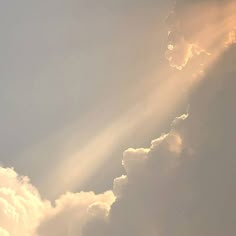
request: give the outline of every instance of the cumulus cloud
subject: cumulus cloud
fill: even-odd
[[[56,205],[48,211],[38,230],[38,235],[43,236],[53,236],[51,235],[63,236],[67,235],[74,236],[78,236],[82,235],[82,230],[85,224],[92,220],[96,219],[96,222],[100,220],[106,222],[111,206],[115,199],[112,191],[97,195],[92,192],[70,193],[66,193],[56,200]]]
[[[153,141],[150,148],[129,149],[124,152],[122,163],[127,174],[115,179],[114,182],[113,191],[109,191],[102,194],[97,195],[92,192],[70,193],[66,193],[56,200],[54,207],[49,208],[37,230],[37,236],[58,235],[56,236],[65,235],[75,236],[84,235],[108,235],[111,233],[118,236],[120,231],[124,226],[120,225],[121,229],[115,229],[111,213],[111,209],[115,208],[116,204],[119,204],[120,199],[126,198],[126,191],[130,191],[135,186],[141,175],[146,179],[148,171],[148,159],[152,152],[158,149],[161,153],[165,152],[169,153],[173,156],[162,163],[160,161],[160,170],[167,173],[177,166],[178,162],[179,162],[177,158],[183,150],[183,145],[182,140],[177,131],[173,128],[168,134],[164,134],[159,138]],[[176,124],[186,119],[188,115],[184,115],[176,119]],[[140,202],[140,206],[142,209],[145,204]],[[145,182],[140,182],[140,186],[141,188]],[[127,219],[127,223],[129,223],[131,219]],[[136,195],[133,201],[136,202]],[[134,215],[132,221],[136,219]],[[128,214],[125,210],[124,214]]]
[[[114,188],[117,198],[110,211],[108,223],[90,224],[90,231],[84,231],[85,236],[99,235],[128,236],[150,235],[171,236],[193,235],[212,236],[232,235],[236,234],[235,227],[236,216],[235,199],[236,194],[235,181],[236,176],[235,169],[236,164],[235,155],[235,124],[236,114],[233,97],[236,86],[234,75],[235,48],[231,48],[209,72],[207,77],[191,98],[190,114],[186,114],[174,120],[171,131],[152,142],[150,148],[140,149],[129,149],[124,152],[123,163],[127,175],[114,180]]]
[[[49,235],[66,236],[64,235],[77,236],[82,235],[82,229],[85,224],[92,220],[101,221],[105,222],[107,220],[111,205],[116,200],[112,190],[98,195],[92,192],[70,193],[68,192],[57,199],[54,206],[48,201],[43,200],[40,196],[36,188],[29,181],[28,177],[20,176],[12,169],[0,167],[0,236],[32,236],[41,235],[45,236]]]
[[[35,187],[30,184],[28,178],[19,176],[13,169],[5,168],[0,167],[0,236],[21,236],[23,235],[28,236],[32,236],[34,231],[38,224],[45,211],[49,207],[49,203],[41,199]]]
[[[160,183],[165,177],[169,178],[176,170],[180,163],[180,159],[178,158],[184,150],[184,143],[178,132],[174,127],[170,132],[161,136],[160,138],[153,140],[149,148],[129,149],[124,152],[123,158],[122,162],[127,175],[114,180],[114,192],[116,195],[117,199],[111,208],[108,223],[101,223],[94,228],[94,225],[89,225],[95,230],[93,231],[84,230],[84,235],[88,236],[93,235],[96,231],[96,235],[156,235],[159,231],[158,219],[155,214],[157,204],[162,204],[161,201],[163,193],[157,191]],[[189,116],[183,115],[175,120],[183,121]],[[163,185],[162,188],[169,188]],[[164,197],[168,198],[168,194]]]

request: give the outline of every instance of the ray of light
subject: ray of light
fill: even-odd
[[[198,32],[194,36],[198,41],[202,41],[206,48],[215,48],[211,56],[207,55],[204,64],[204,69],[199,67],[202,63],[202,57],[198,55],[194,60],[194,66],[184,68],[179,72],[173,73],[170,77],[169,68],[164,67],[150,76],[154,77],[163,78],[160,83],[153,86],[153,88],[144,92],[147,94],[146,99],[140,101],[128,111],[121,115],[110,123],[103,130],[98,133],[81,148],[72,154],[68,152],[60,162],[56,163],[50,174],[46,176],[48,185],[47,190],[53,197],[66,190],[72,191],[79,188],[85,182],[102,166],[107,159],[112,157],[112,150],[128,135],[143,125],[148,127],[157,126],[161,124],[172,109],[179,104],[182,100],[191,90],[205,75],[201,72],[205,69],[212,65],[225,49],[224,44],[224,37],[231,29],[235,22],[235,16],[231,6],[225,9],[227,17],[223,21],[220,19],[211,26],[212,31],[217,33],[209,35],[204,28]],[[52,183],[56,183],[52,188]],[[89,116],[93,117],[94,113]]]

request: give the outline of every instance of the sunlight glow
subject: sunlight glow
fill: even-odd
[[[231,31],[235,21],[235,4],[222,8],[222,13],[225,17],[223,22],[220,20],[210,19],[210,23],[209,27],[205,28],[198,24],[199,30],[192,37],[192,42],[183,42],[184,46],[184,52],[179,52],[175,52],[176,46],[168,44],[168,50],[172,53],[176,53],[175,58],[180,53],[180,57],[184,57],[184,61],[182,65],[174,67],[182,71],[178,73],[169,74],[169,67],[164,67],[151,75],[146,75],[155,78],[163,78],[159,84],[153,85],[151,91],[145,91],[146,95],[146,99],[138,101],[136,105],[116,119],[110,122],[107,127],[97,134],[82,148],[72,154],[68,153],[55,167],[47,178],[49,183],[53,183],[60,182],[60,184],[55,185],[53,189],[46,189],[53,197],[66,190],[73,190],[78,189],[87,181],[92,178],[95,172],[105,163],[107,159],[112,157],[112,149],[129,135],[144,124],[150,128],[154,126],[160,126],[170,112],[181,102],[197,83],[199,83],[204,76],[204,71],[212,65],[225,49],[224,38]],[[205,8],[203,19],[208,20],[212,15],[208,16]],[[217,15],[218,8],[213,8],[213,16]],[[188,68],[187,64],[191,62],[192,66]]]

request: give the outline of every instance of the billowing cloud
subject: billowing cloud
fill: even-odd
[[[70,193],[66,193],[56,200],[56,206],[50,209],[46,215],[40,226],[38,230],[38,234],[44,236],[53,236],[51,235],[63,236],[67,235],[74,236],[78,236],[82,235],[82,230],[85,224],[92,220],[96,219],[96,222],[100,220],[106,222],[111,206],[115,199],[114,195],[111,191],[98,195],[96,195],[92,192]]]
[[[133,235],[137,236],[148,235],[172,236],[193,235],[211,236],[232,235],[236,234],[235,227],[236,216],[235,199],[236,194],[235,181],[236,176],[235,169],[236,164],[235,155],[235,124],[236,114],[233,96],[236,88],[234,76],[235,47],[232,47],[208,73],[207,77],[191,97],[190,113],[175,119],[170,132],[153,141],[150,148],[129,149],[124,152],[123,163],[127,176],[122,176],[114,181],[114,189],[117,199],[111,208],[108,222],[91,224],[83,230],[85,236],[99,235],[104,236]]]
[[[0,236],[29,236],[44,235],[42,236],[53,235],[61,236],[68,235],[82,235],[81,232],[82,228],[88,221],[93,219],[105,221],[108,217],[111,206],[115,199],[115,197],[112,191],[97,195],[92,192],[70,193],[66,193],[56,200],[55,206],[52,206],[50,202],[42,200],[36,188],[30,183],[28,177],[20,176],[12,169],[0,167]],[[38,233],[35,232],[38,227]]]
[[[42,200],[39,195],[36,189],[29,182],[28,178],[19,176],[13,169],[4,168],[0,167],[0,235],[3,236],[32,236],[34,231],[38,224],[46,209],[50,206],[48,202]]]
[[[159,138],[152,141],[150,148],[130,149],[126,150],[124,153],[122,162],[128,176],[122,176],[114,180],[114,192],[117,198],[111,209],[108,223],[106,222],[94,225],[90,223],[89,227],[85,227],[83,235],[88,236],[93,235],[96,231],[96,235],[156,235],[161,228],[158,222],[161,212],[158,212],[158,206],[162,205],[162,198],[164,197],[169,198],[168,194],[163,192],[163,188],[169,188],[167,184],[169,178],[173,177],[174,173],[178,170],[181,161],[180,157],[185,148],[183,140],[177,130],[174,128],[168,133],[163,135]],[[175,124],[180,123],[188,117],[187,115],[180,116],[182,117],[177,118]],[[93,227],[93,231],[89,230]]]

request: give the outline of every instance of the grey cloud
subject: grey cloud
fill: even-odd
[[[194,235],[211,236],[232,235],[236,234],[235,227],[236,215],[235,202],[236,190],[234,181],[236,177],[235,170],[236,163],[235,156],[235,122],[236,116],[234,95],[236,87],[234,76],[236,72],[233,63],[236,58],[236,48],[232,47],[208,72],[207,77],[191,97],[190,117],[183,116],[184,121],[175,120],[175,125],[170,133],[154,141],[150,149],[127,150],[124,155],[124,168],[128,167],[127,176],[128,181],[123,181],[124,177],[118,180],[120,192],[118,198],[111,208],[109,219],[109,223],[100,223],[94,228],[92,223],[89,227],[92,231],[85,227],[84,236],[99,235],[125,235],[159,235],[163,236],[180,235]],[[171,145],[175,144],[178,139],[174,138],[177,134],[181,139],[181,151],[175,152],[171,151]]]
[[[176,118],[172,124],[170,133],[161,135],[159,139],[153,140],[149,148],[129,149],[124,152],[122,163],[126,172],[126,176],[115,179],[113,192],[96,195],[91,193],[67,194],[57,200],[57,204],[45,218],[38,231],[38,236],[54,235],[89,236],[106,236],[111,235],[115,236],[146,235],[151,236],[194,235],[211,236],[234,235],[236,218],[235,199],[236,195],[235,180],[236,176],[235,171],[236,162],[235,158],[235,125],[236,113],[234,103],[234,96],[236,88],[234,62],[236,58],[236,47],[232,46],[213,67],[207,71],[207,76],[191,96],[189,113]]]

